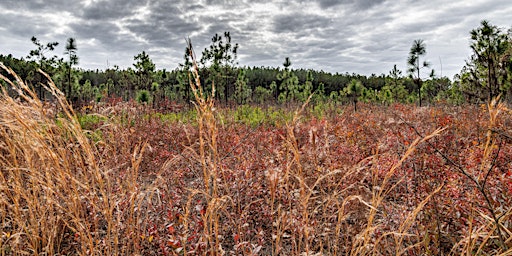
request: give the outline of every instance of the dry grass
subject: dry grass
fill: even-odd
[[[145,195],[137,187],[138,167],[143,146],[133,150],[133,157],[124,180],[110,175],[111,170],[104,166],[96,145],[91,142],[82,129],[73,110],[57,87],[50,81],[45,88],[55,96],[61,111],[56,115],[48,111],[46,106],[40,101],[32,90],[11,70],[2,64],[0,67],[14,77],[14,82],[3,76],[1,78],[11,86],[17,96],[10,96],[4,87],[0,100],[0,149],[1,153],[0,222],[2,227],[1,254],[30,255],[46,254],[51,255],[63,254],[84,255],[126,255],[139,251],[140,238],[135,236],[135,230],[141,228],[143,213],[139,207]]]
[[[267,153],[257,156],[238,156],[230,159],[224,155],[237,150],[237,146],[225,150],[219,136],[226,136],[221,129],[231,129],[219,124],[213,98],[203,92],[196,65],[190,80],[197,114],[197,126],[190,127],[183,124],[173,136],[183,138],[176,154],[150,172],[145,158],[157,145],[148,143],[152,138],[133,139],[139,121],[130,111],[129,121],[121,121],[118,114],[104,117],[110,120],[101,127],[102,137],[99,141],[90,138],[91,131],[82,130],[73,109],[51,80],[45,88],[57,98],[59,113],[50,111],[14,72],[2,65],[2,69],[14,77],[14,81],[2,76],[12,89],[10,94],[4,87],[0,99],[0,222],[2,229],[0,241],[0,255],[295,255],[482,255],[486,254],[511,255],[510,207],[497,207],[490,199],[486,209],[474,207],[468,217],[466,234],[457,238],[448,251],[440,246],[443,230],[433,230],[424,220],[435,215],[425,211],[445,189],[447,181],[438,184],[423,194],[413,195],[416,201],[397,197],[398,190],[409,188],[408,177],[401,172],[421,147],[428,146],[447,131],[447,127],[436,129],[425,136],[419,135],[397,155],[379,144],[354,164],[345,163],[338,148],[332,145],[334,139],[357,140],[358,133],[342,130],[343,136],[329,134],[324,131],[336,131],[335,124],[327,122],[308,128],[308,133],[303,133],[302,116],[308,104],[303,105],[277,136],[268,139],[274,145],[255,145]],[[485,187],[499,142],[499,114],[508,111],[503,104],[489,104],[490,122],[482,148],[483,158],[477,177],[460,167],[462,177],[474,178],[483,197],[493,193]],[[265,162],[264,168],[254,167],[254,162]],[[228,161],[237,162],[235,170]],[[122,123],[135,123],[133,127]],[[393,210],[402,212],[394,216]]]

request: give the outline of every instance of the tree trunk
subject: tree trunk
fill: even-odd
[[[492,81],[491,66],[492,65],[490,57],[488,57],[488,90],[488,101],[489,103],[492,99],[493,95]]]
[[[420,70],[419,62],[419,58],[418,56],[417,63],[417,83],[418,89],[419,103],[419,107],[423,106],[422,105],[421,92],[421,87]]]
[[[68,72],[68,81],[67,96],[66,94],[68,101],[71,101],[71,64],[70,64]]]

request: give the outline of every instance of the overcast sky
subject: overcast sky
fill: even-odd
[[[191,38],[197,55],[210,44],[212,36],[216,33],[231,32],[232,40],[239,45],[239,66],[282,66],[285,57],[290,57],[293,68],[302,68],[344,73],[373,74],[388,74],[395,63],[405,74],[407,55],[414,39],[423,39],[427,48],[426,58],[438,74],[451,78],[459,72],[471,53],[469,46],[469,31],[478,27],[483,19],[488,19],[490,23],[506,30],[512,26],[512,1],[508,0],[327,0],[274,0],[270,1],[254,0],[78,0],[0,0],[0,54],[12,54],[16,57],[25,57],[35,47],[29,39],[34,35],[43,43],[55,41],[61,43],[53,53],[62,57],[67,38],[73,37],[77,40],[79,65],[83,69],[104,69],[117,65],[122,68],[130,67],[134,62],[133,57],[145,50],[158,68],[175,69],[183,60],[186,36]]]

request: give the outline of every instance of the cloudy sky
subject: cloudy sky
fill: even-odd
[[[190,37],[198,54],[210,44],[211,37],[216,33],[231,32],[232,40],[240,45],[238,62],[242,66],[281,66],[285,57],[290,57],[293,68],[308,68],[330,72],[387,75],[395,63],[402,70],[406,70],[406,61],[410,47],[415,39],[423,39],[427,48],[426,58],[438,74],[451,78],[459,72],[471,53],[469,46],[469,31],[479,26],[481,20],[488,19],[492,24],[505,29],[512,27],[512,0],[353,0],[231,0],[0,0],[0,54],[12,54],[16,57],[25,57],[35,47],[29,39],[34,35],[43,43],[56,41],[61,43],[54,53],[62,57],[67,38],[74,37],[77,41],[80,68],[88,69],[104,69],[117,65],[122,68],[132,67],[134,56],[143,51],[147,52],[158,68],[175,69],[183,60],[186,37]]]

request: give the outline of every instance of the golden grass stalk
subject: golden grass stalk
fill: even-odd
[[[8,83],[17,94],[17,98],[10,97],[5,87],[1,96],[1,131],[3,156],[2,161],[2,178],[3,184],[2,193],[6,198],[2,209],[9,211],[4,216],[3,222],[7,222],[13,234],[19,234],[19,239],[10,245],[13,249],[35,253],[48,252],[52,254],[61,247],[61,234],[67,232],[75,234],[82,240],[81,251],[94,250],[95,244],[89,227],[82,222],[88,208],[96,208],[102,201],[91,198],[97,196],[84,192],[95,186],[100,194],[105,199],[105,183],[94,157],[94,149],[83,134],[71,108],[61,93],[56,95],[65,116],[56,119],[47,115],[43,104],[32,90],[10,69],[1,64],[0,67],[15,78],[15,83],[4,76],[0,77]],[[50,82],[46,88],[58,92],[56,86]]]
[[[375,251],[379,249],[373,241],[375,230],[379,229],[379,223],[375,224],[379,209],[377,209],[381,206],[386,196],[390,194],[403,180],[402,178],[394,183],[391,183],[392,178],[403,164],[405,160],[409,158],[420,144],[440,134],[445,128],[439,128],[430,134],[422,138],[418,138],[411,143],[404,154],[397,163],[395,163],[385,175],[379,186],[374,186],[367,219],[366,227],[356,238],[352,246],[351,255],[366,255],[374,253]],[[403,238],[411,234],[404,233],[414,224],[416,217],[421,211],[431,197],[436,193],[440,191],[441,187],[439,187],[425,198],[407,217],[405,221],[400,225],[399,230],[386,233],[375,239],[378,242],[386,237],[386,236],[393,235],[395,242],[395,252],[397,256],[403,253],[408,249],[401,249]],[[378,184],[376,179],[373,184]],[[374,178],[378,177],[375,173]]]
[[[0,68],[14,78],[14,82],[0,73],[0,78],[11,87],[11,96],[8,89],[2,87],[0,99],[0,224],[7,239],[0,239],[0,253],[14,252],[18,254],[47,255],[70,254],[77,255],[117,255],[134,253],[139,249],[132,247],[138,239],[137,233],[127,234],[124,225],[136,227],[140,213],[134,214],[134,205],[139,204],[141,199],[135,185],[123,191],[131,197],[128,213],[129,217],[119,215],[118,203],[123,197],[112,193],[112,181],[107,170],[104,170],[95,145],[90,141],[82,130],[72,107],[66,100],[65,96],[44,72],[40,71],[49,81],[44,87],[53,94],[61,112],[56,114],[48,110],[47,104],[41,102],[31,88],[9,68],[0,63]],[[133,166],[130,180],[134,185],[137,175],[137,160],[141,155],[134,155],[132,160]]]
[[[199,74],[199,69],[190,39],[186,41],[192,61],[192,69],[189,75],[190,84],[195,102],[193,102],[197,112],[197,116],[199,140],[199,152],[190,149],[197,161],[201,163],[204,186],[204,191],[191,189],[191,194],[188,198],[187,207],[187,216],[191,201],[195,195],[202,195],[206,202],[206,207],[202,215],[203,223],[203,235],[202,240],[206,245],[205,253],[209,253],[215,255],[223,250],[220,238],[220,220],[221,214],[228,203],[232,202],[230,195],[221,195],[219,189],[219,182],[221,182],[223,177],[219,177],[219,173],[222,173],[220,167],[220,160],[218,152],[217,137],[218,131],[215,114],[214,98],[215,94],[215,86],[213,83],[210,96],[203,90]],[[182,243],[186,243],[185,238]]]

